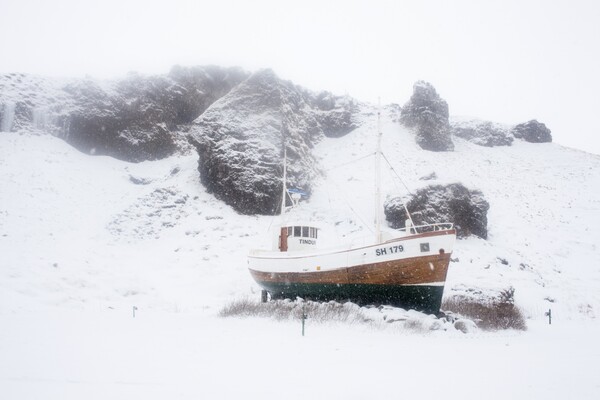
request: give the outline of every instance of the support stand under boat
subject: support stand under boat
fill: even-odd
[[[261,303],[266,303],[268,299],[268,293],[265,289],[261,290]]]

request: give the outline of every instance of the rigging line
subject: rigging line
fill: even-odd
[[[361,157],[350,161],[345,163],[340,164],[336,166],[330,168],[326,170],[324,170],[325,172],[333,170],[359,161],[370,157],[375,155],[377,153],[373,152]]]
[[[390,177],[395,189],[398,193],[401,193],[401,190],[396,179],[394,179],[394,177],[391,172],[391,167],[390,169],[386,169],[386,170],[388,173],[389,177]],[[388,196],[389,198],[389,195]]]
[[[334,209],[332,203],[331,197],[332,197],[330,192],[329,189],[329,185],[325,184],[324,187],[325,193],[326,193],[329,206],[330,211],[333,211]]]
[[[381,152],[381,154],[387,163],[391,170],[396,176],[400,181],[405,188],[408,193],[412,196],[414,196],[413,194],[405,183],[399,175],[395,170],[383,152]],[[415,226],[414,222],[405,202],[403,201],[402,200],[402,204],[407,216],[413,226]],[[415,227],[415,232],[417,232],[416,228]]]
[[[342,198],[350,210],[352,211],[362,224],[365,228],[366,227],[373,235],[374,233],[373,229],[370,226],[370,224],[367,224],[358,212],[356,212],[347,199],[347,197],[344,192],[334,181],[330,182],[337,188],[339,192],[343,194]]]
[[[405,183],[399,175],[395,170],[389,161],[384,153],[383,152],[381,153],[384,159],[387,163],[391,170],[396,176],[400,181],[406,190],[410,195],[414,195],[413,194]]]
[[[267,232],[270,232],[272,226],[276,218],[281,217],[282,214],[283,216],[283,212],[281,211],[281,203],[280,201],[276,210],[274,210],[274,214],[271,216],[269,224],[267,230]],[[277,210],[280,210],[279,216],[278,214],[277,214]]]

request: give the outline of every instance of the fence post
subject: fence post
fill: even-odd
[[[307,316],[305,312],[305,303],[303,303],[302,310],[302,336],[305,336],[305,321],[307,317]]]

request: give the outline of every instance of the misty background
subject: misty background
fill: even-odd
[[[112,78],[125,76],[130,70],[146,74],[165,74],[174,65],[203,65],[240,66],[250,71],[271,67],[279,76],[311,89],[350,95],[364,101],[404,104],[411,95],[413,83],[418,80],[430,81],[449,105],[451,115],[476,117],[502,123],[513,124],[535,119],[548,125],[556,143],[600,154],[600,134],[596,117],[600,104],[598,94],[600,90],[600,3],[591,0],[559,1],[403,1],[212,1],[176,0],[167,1],[109,0],[98,2],[67,0],[48,2],[37,0],[0,0],[2,19],[0,26],[0,73],[20,72],[51,76]]]

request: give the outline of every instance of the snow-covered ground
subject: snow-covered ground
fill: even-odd
[[[124,310],[79,312],[55,310],[51,312],[3,315],[0,336],[0,395],[5,399],[189,399],[209,398],[242,399],[283,398],[292,399],[392,399],[410,396],[422,399],[596,399],[600,390],[596,365],[600,355],[597,340],[600,330],[597,323],[559,321],[551,326],[535,321],[526,333],[503,332],[496,334],[420,334],[387,330],[375,330],[359,325],[308,325],[302,338],[300,325],[255,319],[219,319],[207,313],[175,313],[143,310],[134,319]]]
[[[218,317],[219,310],[233,299],[258,299],[259,290],[245,269],[247,249],[268,245],[271,217],[241,216],[204,191],[198,180],[197,157],[193,154],[136,164],[82,154],[51,135],[0,133],[0,399],[258,398],[279,396],[286,398],[397,398],[405,396],[460,398],[563,398],[594,399],[600,397],[600,382],[594,370],[600,355],[598,314],[600,310],[600,250],[595,240],[600,236],[600,157],[552,144],[531,144],[517,141],[510,147],[486,148],[455,138],[456,152],[434,153],[419,150],[410,133],[390,122],[384,123],[384,152],[411,192],[429,183],[463,182],[467,187],[481,189],[490,203],[488,241],[474,238],[458,241],[447,281],[446,295],[473,289],[492,292],[514,286],[516,301],[528,318],[528,332],[462,333],[454,329],[431,331],[384,323],[371,325],[307,322],[306,337],[301,337],[300,322]],[[336,227],[339,234],[352,240],[370,233],[366,225],[372,220],[372,157],[351,163],[373,151],[375,120],[341,139],[325,139],[314,149],[327,173],[304,208],[315,218]],[[406,193],[402,184],[390,173],[384,172],[384,196]],[[551,307],[554,324],[548,325],[544,314]],[[418,179],[436,171],[437,182]]]

